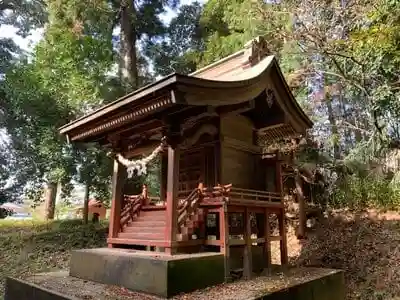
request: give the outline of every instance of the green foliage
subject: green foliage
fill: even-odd
[[[20,277],[37,273],[50,271],[56,269],[65,269],[69,267],[70,254],[70,250],[75,249],[105,247],[105,238],[108,231],[108,224],[106,223],[83,225],[81,220],[75,220],[48,222],[36,221],[20,221],[0,220],[0,245],[2,249],[0,260],[2,267],[0,274],[0,282],[3,283],[6,276],[13,276]],[[0,288],[0,298],[3,294],[3,285]]]
[[[172,19],[166,31],[166,35],[161,42],[149,43],[147,47],[147,56],[152,58],[155,65],[155,70],[156,74],[165,75],[175,72],[183,74],[188,74],[192,72],[196,69],[199,53],[204,49],[204,42],[202,38],[203,33],[200,24],[201,11],[202,7],[199,3],[195,2],[190,5],[183,5],[179,10],[177,16]]]
[[[382,209],[396,209],[400,204],[400,194],[399,190],[395,189],[391,186],[390,181],[384,178],[374,178],[369,177],[365,178],[354,174],[342,178],[342,182],[338,185],[330,199],[330,205],[335,208],[342,208],[349,207],[353,209],[377,208]]]
[[[17,34],[25,37],[30,31],[32,29],[43,26],[44,23],[47,17],[43,1],[39,0],[5,0],[0,5],[0,25],[12,25],[18,29]],[[14,56],[20,52],[20,50],[12,39],[4,38],[0,38],[0,74],[3,74],[11,66],[14,61]],[[0,109],[2,104],[0,101]]]
[[[58,132],[59,127],[97,107],[103,103],[102,93],[110,80],[106,75],[113,63],[112,36],[110,22],[111,13],[107,14],[106,6],[101,7],[99,2],[95,8],[90,5],[78,5],[72,1],[64,1],[60,7],[59,2],[49,2],[49,23],[42,41],[37,45],[32,62],[22,62],[7,73],[3,88],[7,101],[5,106],[7,130],[11,137],[17,160],[15,167],[15,183],[24,182],[30,191],[28,194],[40,201],[42,181],[67,183],[74,177],[80,182],[93,184],[93,192],[104,198],[108,197],[105,186],[110,183],[110,162],[104,153],[92,146],[88,146],[83,149],[74,149],[67,145],[63,137]],[[84,22],[79,18],[90,17],[90,21]]]

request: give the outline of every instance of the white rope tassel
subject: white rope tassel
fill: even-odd
[[[137,171],[137,175],[140,176],[144,174],[147,174],[147,165],[150,161],[154,160],[157,155],[162,152],[164,144],[161,144],[148,156],[142,159],[138,160],[131,160],[124,158],[121,154],[117,154],[116,157],[119,163],[123,165],[127,168],[128,178],[132,178],[133,175],[135,170]]]

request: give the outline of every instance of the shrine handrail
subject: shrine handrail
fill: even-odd
[[[129,221],[134,219],[134,217],[138,215],[142,206],[143,201],[143,197],[140,193],[139,195],[125,195],[124,198],[124,202],[125,204],[121,212],[120,220],[120,224],[121,228],[126,225]]]
[[[247,189],[232,187],[229,193],[229,198],[234,199],[252,200],[259,201],[278,202],[282,202],[282,197],[280,193],[274,192],[263,191],[257,190]]]
[[[184,224],[187,219],[197,210],[202,197],[199,188],[195,188],[182,203],[179,208],[178,211],[178,230],[181,230],[181,228]]]

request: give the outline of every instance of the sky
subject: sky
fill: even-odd
[[[28,37],[24,39],[16,34],[17,29],[11,26],[7,25],[2,25],[0,28],[0,38],[12,38],[17,45],[22,49],[28,52],[32,50],[34,46],[41,38],[43,33],[43,29],[34,30]],[[171,19],[175,16],[176,12],[172,10],[168,9],[166,13],[162,15],[162,19],[165,23],[169,23]],[[180,5],[190,4],[194,2],[193,0],[181,0]],[[198,0],[198,2],[202,3],[206,2],[206,0]]]

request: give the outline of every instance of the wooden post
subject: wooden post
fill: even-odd
[[[175,254],[176,248],[171,246],[176,240],[178,230],[177,226],[178,214],[178,194],[179,166],[179,148],[176,144],[174,148],[170,145],[168,148],[167,184],[166,201],[167,201],[166,208],[167,219],[166,220],[165,236],[166,241],[170,243],[170,247],[166,247],[165,252],[171,254]]]
[[[298,170],[296,170],[295,173],[295,177],[296,197],[298,202],[299,212],[299,227],[297,233],[297,238],[300,239],[304,239],[306,235],[306,206],[305,199],[302,186],[302,181]]]
[[[280,249],[281,261],[281,265],[285,266],[286,265],[288,264],[288,258],[287,243],[286,232],[285,215],[284,208],[278,216],[279,222],[279,230],[281,238],[280,241]]]
[[[283,207],[278,215],[279,228],[280,238],[281,236],[280,243],[280,248],[281,264],[283,265],[287,265],[288,263],[287,239],[286,234],[285,211],[284,207]],[[279,192],[281,196],[281,200],[283,203],[283,193],[282,172],[282,166],[281,161],[278,160],[276,163],[276,175],[277,183],[276,181],[277,192]]]
[[[125,167],[120,164],[116,159],[114,162],[114,169],[112,179],[112,196],[110,216],[109,231],[109,238],[116,238],[120,230],[120,220],[121,208],[123,197],[123,189],[126,175],[126,171]],[[109,247],[112,247],[112,244],[109,244]]]
[[[166,195],[167,177],[167,171],[168,173],[167,164],[167,155],[163,152],[161,156],[161,172],[160,177],[161,175],[160,186],[160,200],[165,202],[166,200]]]
[[[266,262],[266,267],[269,273],[272,264],[271,259],[271,243],[270,232],[269,213],[268,208],[266,208],[265,211],[264,233],[265,240],[264,249],[264,258]]]
[[[229,236],[229,217],[227,209],[227,205],[228,204],[224,203],[219,212],[219,220],[220,238],[221,246],[220,250],[224,255],[225,280],[225,282],[229,282],[231,278],[230,273],[230,262],[229,264],[230,257]]]
[[[276,163],[276,192],[281,194],[281,197],[283,194],[283,189],[282,172],[282,165],[280,160],[277,160]]]
[[[246,206],[244,216],[244,223],[245,227],[244,238],[245,242],[243,260],[244,258],[243,267],[243,275],[244,279],[251,279],[252,275],[252,252],[251,233],[251,229],[250,214],[248,209]]]

